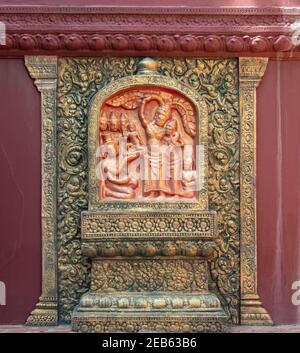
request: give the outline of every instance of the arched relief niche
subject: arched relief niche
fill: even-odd
[[[138,58],[64,58],[48,57],[26,57],[26,65],[42,95],[42,154],[43,196],[42,200],[43,258],[43,292],[39,303],[28,320],[28,324],[52,324],[69,321],[73,309],[84,292],[90,290],[81,300],[73,319],[73,327],[78,330],[107,330],[113,326],[118,330],[160,329],[193,331],[219,329],[225,320],[235,323],[271,323],[270,318],[260,303],[256,285],[255,178],[255,92],[266,67],[267,60],[262,58],[221,59],[188,58],[160,58],[159,75],[145,72],[136,76]],[[100,100],[108,98],[119,91],[142,87],[140,77],[150,76],[147,85],[178,92],[187,97],[194,105],[198,120],[196,137],[205,148],[203,187],[195,199],[173,200],[99,200],[99,183],[94,174],[98,161],[95,153],[99,145],[99,128]],[[141,305],[147,311],[156,310],[155,319],[145,316],[141,319],[133,318],[126,327],[127,318],[107,317],[107,311],[127,313],[140,305],[139,293],[160,292],[160,297],[152,297]],[[160,322],[159,313],[168,313],[175,308],[188,320],[178,320],[174,317]],[[202,317],[193,305],[212,306],[215,317]],[[183,288],[176,280],[178,273],[185,273],[185,277]],[[92,285],[89,281],[90,271],[86,256],[92,258]],[[119,270],[121,284],[113,284],[113,278]],[[153,283],[151,278],[161,278],[148,288],[145,283]],[[104,98],[103,94],[108,86],[111,90]],[[89,114],[95,106],[94,120]],[[178,303],[175,293],[182,296]],[[99,282],[99,276],[104,273],[105,277]],[[56,103],[58,127],[56,131]],[[116,262],[116,257],[121,257],[120,262]],[[134,262],[135,257],[143,260]],[[103,97],[95,104],[97,97]],[[207,290],[210,296],[203,295]]]
[[[180,199],[196,200],[197,195],[196,191],[192,190],[193,182],[196,176],[197,115],[195,105],[186,97],[173,90],[164,87],[150,86],[145,86],[134,87],[125,91],[117,92],[106,100],[99,109],[98,127],[99,137],[99,154],[101,154],[98,168],[100,177],[98,198],[103,201],[108,200],[151,200],[170,201]],[[122,158],[126,172],[122,178],[117,178],[115,158],[120,156],[120,152],[124,154]],[[181,168],[183,163],[187,164],[182,181]],[[111,154],[109,159],[102,156]]]
[[[155,65],[152,71],[143,69],[141,64],[141,70],[134,76],[122,78],[108,85],[96,93],[91,103],[89,118],[89,151],[90,169],[89,178],[90,184],[89,201],[91,209],[112,208],[133,208],[142,205],[146,210],[154,207],[170,209],[186,207],[190,208],[207,209],[208,200],[207,191],[207,142],[208,116],[207,107],[205,103],[194,90],[176,81],[158,74]],[[134,170],[129,170],[131,175],[139,169],[133,180],[121,185],[107,180],[103,181],[108,174],[107,163],[108,158],[102,156],[111,154],[106,150],[112,148],[112,157],[120,157],[120,148],[125,145],[126,152],[123,159],[134,158],[135,164]],[[184,169],[184,164],[189,170],[182,170],[182,174],[175,175],[176,164]],[[194,177],[195,186],[188,188],[188,182]],[[171,156],[167,161],[164,169],[163,162],[166,155]],[[131,200],[121,206],[119,201]],[[184,178],[185,174],[190,180],[185,182]],[[105,200],[115,202],[100,202]],[[153,65],[149,58],[149,64]]]

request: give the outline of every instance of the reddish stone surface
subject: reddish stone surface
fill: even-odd
[[[0,134],[0,225],[1,232],[0,239],[0,281],[5,282],[7,293],[6,306],[0,306],[0,323],[18,324],[24,322],[37,301],[41,290],[41,248],[40,215],[40,112],[39,95],[35,88],[31,79],[27,73],[22,59],[0,59],[0,99],[1,103],[0,114],[1,127]]]

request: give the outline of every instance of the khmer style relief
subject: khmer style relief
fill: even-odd
[[[195,199],[197,186],[196,181],[196,151],[198,160],[202,159],[200,146],[196,146],[196,112],[191,102],[185,97],[170,89],[144,86],[140,88],[135,88],[117,94],[105,101],[99,111],[99,145],[97,153],[99,160],[97,168],[97,176],[99,180],[99,200],[156,200]]]
[[[218,58],[162,58],[156,61],[141,61],[137,58],[78,58],[26,57],[26,65],[38,88],[42,90],[42,136],[48,136],[46,149],[42,148],[42,158],[52,171],[43,174],[44,185],[55,185],[54,173],[57,167],[57,185],[43,201],[43,208],[51,213],[47,222],[47,232],[43,232],[43,295],[27,323],[40,325],[69,322],[74,308],[79,303],[73,315],[73,326],[75,330],[88,331],[136,330],[199,331],[220,329],[225,313],[231,323],[271,323],[270,317],[262,307],[257,292],[256,240],[255,231],[255,134],[255,89],[263,74],[267,61],[261,58],[226,59]],[[118,158],[109,163],[110,156],[106,148],[126,160],[125,168],[119,168],[120,162]],[[154,126],[160,137],[153,142],[146,132]],[[212,305],[215,316],[204,316]],[[181,161],[180,178],[174,171]],[[57,146],[54,131],[48,126],[57,127]],[[56,257],[58,266],[57,278],[55,269]],[[54,92],[57,77],[57,97]],[[169,147],[173,154],[164,153]],[[148,174],[160,177],[146,178]],[[132,315],[136,309],[140,315]]]
[[[82,247],[84,254],[92,259],[91,284],[89,292],[83,295],[73,315],[72,321],[74,330],[85,331],[207,331],[220,329],[226,318],[219,297],[210,291],[209,259],[216,255],[216,213],[208,209],[207,172],[207,149],[208,113],[206,104],[193,89],[176,81],[158,74],[158,62],[144,58],[138,65],[137,74],[114,81],[95,94],[91,102],[89,113],[89,209],[81,215]]]

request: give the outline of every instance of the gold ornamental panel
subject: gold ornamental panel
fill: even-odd
[[[82,331],[154,331],[209,331],[220,330],[226,317],[234,324],[271,323],[269,315],[261,305],[257,291],[255,182],[256,152],[255,140],[256,106],[256,90],[267,64],[267,59],[261,58],[226,59],[222,58],[158,58],[159,66],[155,75],[146,67],[136,76],[140,60],[136,58],[80,58],[26,57],[26,65],[41,94],[42,120],[42,201],[43,281],[40,301],[28,320],[29,324],[50,324],[70,322],[72,310],[79,304],[81,317],[73,317],[73,328]],[[205,146],[204,171],[204,187],[195,199],[163,200],[101,200],[99,184],[93,174],[97,160],[94,153],[100,142],[99,122],[105,104],[116,104],[108,98],[123,89],[136,89],[147,76],[152,88],[183,95],[194,105],[197,128],[194,142]],[[154,263],[161,269],[165,283],[169,283],[173,267],[174,282],[189,278],[189,284],[195,280],[195,265],[199,264],[200,272],[210,294],[191,287],[177,298],[170,291],[155,294],[143,303],[137,289],[141,272],[147,276]],[[108,298],[99,286],[103,265],[108,276],[103,283],[110,283],[111,266],[115,266],[117,257],[123,257],[124,267],[118,267],[120,284],[130,272],[133,285],[131,293],[115,290],[110,307],[116,309],[116,316],[108,318],[104,313],[110,306]],[[142,305],[156,310],[169,311],[169,316],[164,318],[143,314]],[[140,305],[140,317],[130,315],[130,310]],[[140,262],[136,258],[144,259],[148,270],[140,270]],[[211,304],[214,309],[215,316],[204,315]],[[117,313],[127,311],[127,318],[122,318]],[[173,227],[174,222],[179,219],[180,227]],[[180,127],[180,112],[176,119]],[[142,216],[144,211],[149,223]],[[139,231],[130,231],[136,226]],[[192,311],[190,304],[196,305]]]

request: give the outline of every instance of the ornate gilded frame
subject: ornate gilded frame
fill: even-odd
[[[240,232],[241,244],[241,253],[240,257],[241,263],[241,324],[268,324],[272,323],[270,316],[262,306],[257,291],[257,268],[256,209],[255,185],[256,173],[256,88],[262,78],[268,62],[267,58],[254,57],[250,58],[239,58],[240,106],[240,124],[241,134],[240,156],[241,174],[240,178],[241,214],[241,228]],[[42,198],[41,202],[42,216],[42,265],[43,269],[42,288],[42,294],[36,308],[29,317],[27,323],[39,325],[56,325],[58,320],[57,297],[57,266],[56,243],[56,158],[57,154],[56,141],[56,94],[57,72],[57,57],[29,56],[25,58],[25,64],[38,89],[41,93],[42,123]]]

